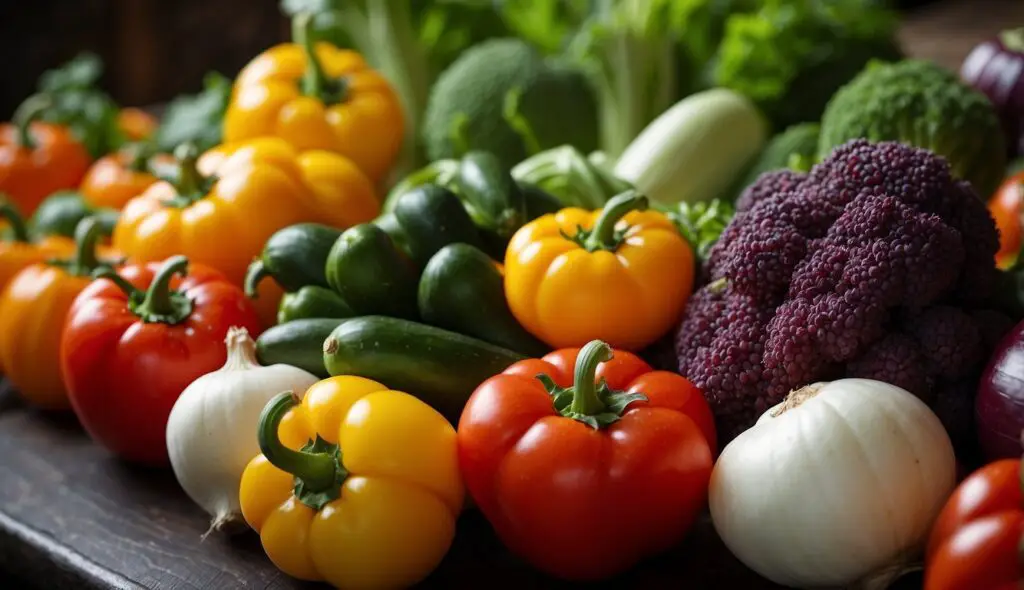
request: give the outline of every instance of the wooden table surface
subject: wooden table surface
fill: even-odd
[[[254,533],[227,540],[215,534],[201,540],[207,520],[179,488],[170,472],[125,466],[91,443],[72,417],[47,415],[22,406],[11,389],[0,381],[0,573],[0,587],[90,590],[95,589],[226,590],[236,588],[287,589],[319,586],[295,582],[277,571],[265,558]],[[921,9],[909,17],[901,38],[908,53],[956,68],[975,42],[1011,25],[1024,25],[1024,0],[954,0]],[[606,585],[621,588],[737,588],[761,590],[778,587],[760,579],[731,556],[705,519],[677,549]],[[455,545],[438,571],[422,586],[427,588],[530,587],[536,588],[565,587],[537,574],[503,550],[479,514],[469,512],[462,517]],[[907,576],[893,588],[920,588],[919,576]]]

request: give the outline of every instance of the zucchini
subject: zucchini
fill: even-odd
[[[286,292],[294,292],[307,285],[327,287],[325,264],[330,250],[342,232],[326,225],[311,223],[302,223],[285,227],[272,234],[266,243],[260,256],[251,263],[246,274],[244,285],[247,297],[255,298],[259,282],[268,276],[273,278]]]
[[[429,184],[412,189],[401,196],[395,206],[394,214],[405,238],[412,258],[419,268],[423,268],[438,251],[449,244],[460,242],[473,245],[480,245],[480,234],[459,199],[453,192],[436,185]]]
[[[345,319],[318,319],[301,319],[271,327],[262,333],[256,341],[257,358],[262,365],[285,364],[303,369],[323,379],[329,376],[324,364],[323,346],[325,341]]]
[[[492,259],[475,247],[464,244],[452,244],[439,251],[429,262],[421,275],[418,293],[418,305],[421,318],[428,324],[470,336],[530,356],[541,356],[551,349],[535,338],[522,327],[511,313],[504,295],[503,277]]]
[[[346,320],[337,327],[323,343],[323,363],[331,375],[354,375],[378,381],[388,387],[414,395],[435,408],[453,423],[457,422],[467,400],[479,384],[525,357],[516,353],[473,338],[431,326],[389,317],[367,316]]]
[[[454,183],[471,218],[483,230],[494,233],[500,239],[506,241],[527,221],[526,199],[509,172],[503,168],[498,158],[491,153],[478,151],[471,151],[462,158]]]
[[[328,288],[312,285],[307,285],[294,292],[284,294],[279,304],[277,318],[278,325],[300,319],[313,318],[348,318],[357,315],[339,294]]]
[[[413,319],[417,318],[416,305],[416,291],[418,284],[418,272],[413,263],[394,244],[388,234],[374,224],[367,223],[354,226],[341,234],[330,251],[326,265],[327,282],[358,315],[371,315],[376,314]]]

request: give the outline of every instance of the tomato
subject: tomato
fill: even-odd
[[[989,210],[995,221],[1000,234],[1000,248],[996,256],[996,262],[1001,268],[1005,268],[1013,264],[1021,247],[1022,241],[1021,216],[1022,212],[1022,200],[1024,200],[1024,171],[1008,178],[999,188],[988,204]]]

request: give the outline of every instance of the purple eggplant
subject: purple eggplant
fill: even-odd
[[[962,64],[960,74],[964,81],[988,96],[995,106],[1007,134],[1007,142],[1011,158],[1024,153],[1024,29],[1007,30],[999,35],[976,46],[970,53]]]

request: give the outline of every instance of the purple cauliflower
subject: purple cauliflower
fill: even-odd
[[[976,378],[993,340],[1011,324],[993,310],[998,274],[993,262],[998,246],[997,229],[984,204],[968,184],[954,180],[945,159],[928,151],[893,142],[875,143],[856,139],[840,147],[805,175],[784,171],[766,173],[739,198],[736,216],[712,249],[704,272],[705,285],[692,296],[674,343],[680,371],[703,390],[715,414],[724,443],[751,426],[762,412],[783,400],[791,390],[812,382],[847,377],[872,378],[904,387],[932,406],[956,439],[970,431],[973,388],[961,385]]]

